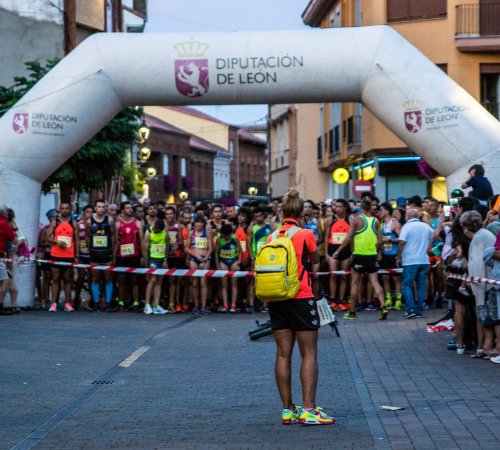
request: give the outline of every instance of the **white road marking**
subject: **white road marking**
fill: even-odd
[[[142,355],[150,349],[150,347],[144,346],[142,346],[134,352],[119,364],[119,367],[128,367],[134,362]]]

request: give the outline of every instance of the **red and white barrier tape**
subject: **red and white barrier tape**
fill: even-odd
[[[87,269],[113,271],[119,273],[129,273],[174,276],[209,277],[215,278],[232,277],[241,278],[254,275],[253,271],[237,271],[211,270],[171,269],[130,268],[100,265],[82,264],[59,262],[48,260],[37,260],[37,262],[73,267],[79,269]],[[315,275],[323,276],[332,274],[341,275],[346,275],[352,273],[349,271],[333,271],[329,272],[322,272],[312,273]],[[384,274],[390,274],[401,273],[403,269],[388,269],[386,270],[380,270],[379,273]]]
[[[466,275],[461,275],[449,273],[446,273],[446,277],[449,278],[457,279],[467,281],[467,282],[478,283],[494,285],[500,285],[500,281],[492,279],[485,278],[479,277],[470,277]]]

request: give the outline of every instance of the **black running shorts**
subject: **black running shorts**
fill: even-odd
[[[277,330],[288,329],[295,331],[311,331],[318,330],[320,326],[320,322],[315,299],[291,299],[286,301],[272,302],[268,303],[270,317],[271,327],[273,331]]]
[[[369,274],[379,272],[377,271],[381,268],[377,259],[377,255],[354,255],[351,264],[351,269],[361,274]]]
[[[351,251],[350,247],[345,247],[340,253],[337,259],[340,261],[343,261],[351,257]],[[328,254],[331,258],[336,251],[337,251],[340,246],[341,245],[336,245],[329,243],[328,246]]]
[[[110,264],[112,261],[113,257],[112,250],[90,250],[90,260],[92,264],[105,265]]]
[[[142,259],[138,256],[134,256],[130,257],[117,257],[116,260],[116,266],[118,267],[139,268],[141,267],[140,260]]]
[[[380,262],[379,263],[381,268],[384,269],[396,269],[397,267],[396,255],[387,255],[382,253]],[[399,273],[397,274],[393,274],[396,275],[402,275]]]

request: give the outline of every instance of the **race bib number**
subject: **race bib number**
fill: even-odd
[[[240,241],[241,246],[243,253],[246,251],[246,241]]]
[[[93,236],[93,247],[96,248],[100,248],[107,247],[108,245],[108,237],[106,236]]]
[[[125,244],[120,246],[120,252],[121,256],[127,256],[134,255],[135,251],[135,247],[133,243],[129,244]]]
[[[261,248],[265,245],[266,245],[266,242],[257,242],[257,252],[259,252]]]
[[[72,243],[72,239],[71,237],[63,236],[58,236],[57,241],[60,242],[65,243],[68,248],[70,247]]]
[[[344,242],[346,238],[347,234],[348,233],[334,233],[332,239],[334,244],[340,244]]]
[[[154,257],[164,258],[166,253],[166,245],[164,244],[153,244],[151,247],[151,256]]]
[[[390,243],[384,243],[383,248],[384,252],[388,252],[387,253],[392,251],[393,246],[392,242],[388,242]]]
[[[208,248],[208,240],[207,238],[197,237],[195,239],[196,248],[199,248],[204,249]]]
[[[177,236],[177,232],[169,232],[169,239],[170,243],[174,244],[175,242],[176,244]]]
[[[81,240],[80,243],[80,247],[81,251],[88,251],[88,248],[86,240]]]
[[[230,249],[232,250],[221,250],[220,255],[222,258],[227,259],[232,259],[236,257],[235,249]]]

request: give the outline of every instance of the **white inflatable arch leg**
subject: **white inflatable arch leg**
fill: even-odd
[[[40,183],[75,152],[123,107],[137,105],[167,105],[340,102],[361,102],[416,153],[447,177],[450,189],[456,187],[467,177],[467,169],[472,163],[483,162],[489,175],[500,166],[500,123],[465,91],[389,26],[298,31],[127,35],[123,34],[96,34],[86,40],[52,70],[9,111],[0,120],[0,128],[3,144],[0,148],[0,200],[14,208],[32,246],[36,243],[36,220],[39,216]],[[495,189],[500,190],[500,180],[490,177]]]

